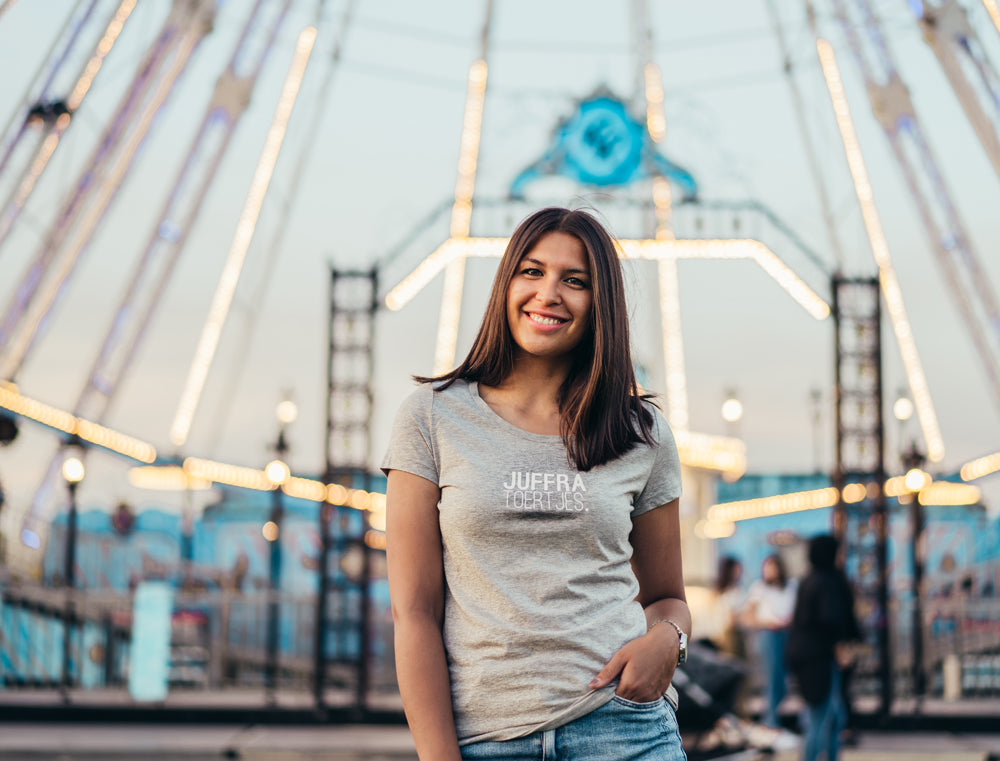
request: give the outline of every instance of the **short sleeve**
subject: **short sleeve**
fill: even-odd
[[[432,410],[434,390],[429,385],[423,385],[412,393],[401,405],[394,420],[388,448],[381,465],[382,470],[387,476],[390,470],[399,470],[419,476],[437,484],[439,483],[439,465],[437,453],[433,438]]]
[[[666,422],[657,410],[653,409],[654,423],[655,454],[646,484],[635,501],[631,516],[635,517],[678,498],[681,494],[681,475],[679,458],[674,438]]]

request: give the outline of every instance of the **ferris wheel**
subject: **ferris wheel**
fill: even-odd
[[[106,413],[129,370],[179,256],[292,3],[256,1],[222,74],[155,226],[135,264],[131,280],[71,411],[30,406],[30,392],[12,384],[42,337],[48,317],[72,281],[78,265],[134,165],[137,153],[213,24],[217,2],[175,2],[117,107],[110,115],[92,154],[72,184],[0,315],[0,380],[0,401],[7,409],[141,459],[159,459],[138,441],[104,427]],[[1000,405],[1000,322],[994,288],[967,233],[891,52],[891,44],[869,1],[831,0],[825,19],[808,1],[801,8],[810,26],[867,233],[929,458],[939,462],[944,455],[944,442],[878,212],[833,45],[822,35],[835,25],[864,77],[872,107],[884,131],[992,392]],[[746,466],[745,448],[736,438],[696,433],[689,416],[679,293],[683,287],[676,263],[684,258],[745,259],[756,263],[814,319],[826,319],[830,305],[779,254],[757,239],[678,235],[678,222],[685,209],[675,202],[672,184],[691,196],[680,172],[672,174],[662,165],[647,176],[649,235],[623,240],[623,256],[654,262],[659,297],[662,359],[668,416],[688,464],[737,477]],[[36,185],[137,5],[133,0],[91,0],[76,6],[0,139],[0,177],[16,177],[0,211],[0,263],[6,237],[19,221]],[[478,54],[468,68],[457,171],[447,239],[383,296],[389,309],[403,309],[421,288],[441,273],[444,292],[435,340],[435,370],[454,362],[467,260],[499,255],[504,239],[474,235],[473,211],[482,208],[476,185],[484,116],[487,111],[494,2],[485,2]],[[169,439],[178,452],[185,445],[253,231],[315,38],[315,32],[302,35],[255,172],[171,430]],[[958,1],[908,3],[995,169],[1000,173],[1000,82],[979,35],[996,31],[978,28]],[[664,77],[654,60],[651,15],[644,1],[632,5],[638,89],[629,106],[636,122],[657,148],[667,140]],[[51,483],[60,460],[55,453],[31,505],[3,512],[6,534],[41,541],[48,518],[46,485]],[[821,171],[814,172],[834,251],[841,247]],[[981,457],[977,478],[1000,467]],[[991,19],[1000,19],[994,3],[983,1]],[[779,45],[786,48],[777,12]],[[794,96],[799,80],[789,77]],[[340,33],[351,16],[349,4]],[[755,213],[768,216],[758,203]]]

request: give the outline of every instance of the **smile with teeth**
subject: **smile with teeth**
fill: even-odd
[[[527,316],[535,323],[542,325],[552,326],[562,324],[569,321],[567,319],[557,318],[545,316],[529,312],[526,312]]]

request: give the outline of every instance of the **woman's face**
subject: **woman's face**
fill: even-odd
[[[762,568],[762,578],[765,583],[777,582],[779,578],[778,568],[775,562],[771,558],[767,558],[763,561]]]
[[[590,318],[593,296],[588,258],[582,242],[574,236],[560,232],[551,232],[541,237],[533,248],[523,256],[508,287],[507,296],[507,319],[513,337],[522,354],[560,359],[568,356],[590,330]]]

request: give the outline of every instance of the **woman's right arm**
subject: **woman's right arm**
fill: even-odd
[[[393,469],[388,475],[387,496],[387,563],[394,628],[397,678],[407,719],[420,760],[461,761],[452,708],[450,684],[442,634],[444,603],[444,582],[442,548],[437,507],[441,492],[437,485],[419,476]]]

